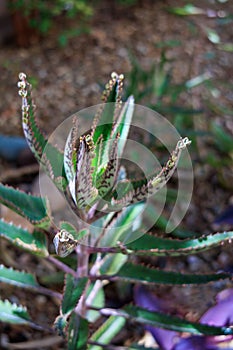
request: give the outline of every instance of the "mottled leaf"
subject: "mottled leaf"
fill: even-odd
[[[22,98],[22,121],[25,137],[31,150],[40,164],[42,164],[46,172],[51,178],[61,191],[66,188],[67,182],[63,166],[63,153],[56,147],[51,144],[45,136],[39,127],[36,120],[35,115],[35,107],[34,102],[31,95],[31,86],[28,82],[24,73],[20,73],[19,78],[20,80],[18,84],[19,90],[19,94]]]
[[[72,311],[76,306],[86,287],[87,282],[87,278],[85,277],[79,279],[75,279],[72,275],[68,274],[66,276],[66,280],[64,294],[62,303],[61,308],[62,314],[70,314]]]
[[[112,205],[119,205],[124,206],[135,203],[145,200],[149,196],[159,191],[169,180],[173,174],[177,166],[182,150],[186,148],[191,142],[187,137],[183,139],[179,140],[174,151],[172,153],[169,159],[165,165],[158,174],[154,174],[148,178],[137,180],[133,180],[129,182],[125,181],[118,182],[115,188],[115,192],[113,194]],[[109,210],[111,207],[109,205]]]
[[[39,197],[28,194],[21,191],[8,186],[4,186],[4,185],[0,183],[0,202],[14,211],[24,217],[34,225],[42,228],[46,228],[50,227],[50,221],[48,203],[44,198]]]
[[[97,198],[98,193],[97,189],[93,186],[92,181],[92,167],[91,163],[93,156],[93,147],[94,147],[92,138],[90,135],[86,135],[81,137],[78,151],[77,162],[76,174],[75,179],[75,203],[79,209],[83,209],[89,206],[94,203]]]
[[[103,344],[109,344],[114,337],[119,333],[124,326],[125,324],[125,318],[121,317],[111,316],[99,327],[91,337],[90,340],[93,341]],[[100,350],[103,348],[101,347],[96,345],[92,345],[88,347],[91,350]]]
[[[0,321],[3,322],[21,325],[29,325],[31,324],[29,315],[26,308],[22,306],[14,304],[11,303],[7,300],[4,301],[0,300]]]
[[[0,220],[0,235],[15,245],[33,254],[38,255],[44,257],[48,256],[47,243],[46,237],[44,233],[38,231],[34,231],[33,233],[28,232],[27,230],[20,227],[18,227],[10,223],[8,223],[2,220]]]
[[[229,327],[219,327],[211,326],[193,322],[190,322],[184,319],[178,317],[165,314],[158,312],[154,312],[135,306],[131,305],[127,305],[127,306],[123,308],[123,315],[127,318],[133,319],[138,322],[143,324],[147,324],[162,328],[168,329],[180,332],[186,332],[194,334],[202,334],[210,336],[213,335],[233,335],[233,329]]]
[[[14,285],[18,287],[28,288],[33,287],[37,287],[38,285],[37,280],[36,282],[35,276],[29,273],[22,271],[13,270],[12,268],[8,268],[3,265],[0,265],[0,282],[4,282],[5,283]]]
[[[135,241],[127,244],[127,248],[129,251],[132,250],[134,254],[146,254],[166,256],[166,255],[173,256],[186,255],[193,254],[210,249],[226,242],[230,242],[233,238],[233,231],[211,234],[193,239],[177,240],[179,239],[170,239],[152,236],[153,235],[146,234]]]
[[[207,283],[213,281],[217,281],[223,279],[230,279],[233,275],[230,273],[204,274],[185,274],[176,272],[168,271],[163,271],[141,265],[135,265],[127,261],[121,268],[114,276],[110,277],[110,281],[118,280],[122,280],[128,282],[136,283],[153,284],[167,284],[171,285],[176,284],[200,284]]]

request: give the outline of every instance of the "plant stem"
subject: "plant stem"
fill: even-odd
[[[84,245],[77,245],[76,249],[77,259],[77,271],[76,273],[79,279],[80,278],[86,276],[88,276],[88,272],[89,258],[90,254],[88,250],[88,247]],[[85,290],[82,296],[79,301],[78,305],[76,307],[75,312],[83,317],[85,317],[86,311],[86,293]],[[87,285],[86,290],[90,282],[90,280]]]
[[[48,256],[47,259],[49,261],[58,267],[58,268],[66,273],[69,273],[70,274],[76,278],[77,278],[77,273],[72,269],[65,264],[55,258],[51,256]]]

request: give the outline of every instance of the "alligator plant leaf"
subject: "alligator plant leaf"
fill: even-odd
[[[144,255],[151,254],[149,255],[167,256],[167,255],[171,256],[188,255],[193,254],[210,249],[226,242],[230,242],[233,238],[233,231],[211,234],[193,239],[186,239],[182,240],[174,239],[163,238],[150,235],[151,234],[146,234],[135,241],[128,244],[127,245],[128,252],[133,254]]]
[[[126,305],[122,310],[118,310],[119,314],[124,317],[129,318],[138,322],[144,324],[152,325],[158,327],[172,330],[180,332],[186,332],[199,335],[203,334],[208,336],[217,335],[233,335],[233,329],[230,327],[223,327],[211,326],[194,322],[190,322],[182,318],[158,312],[154,312],[132,305]],[[105,310],[104,308],[101,312],[104,314]],[[106,312],[108,314],[108,308]]]
[[[49,142],[47,138],[41,130],[36,121],[35,114],[35,107],[34,102],[32,98],[31,91],[31,86],[28,82],[25,74],[20,72],[18,85],[19,89],[19,94],[22,98],[22,121],[25,137],[31,150],[36,158],[40,164],[42,164],[45,170],[57,186],[62,191],[66,188],[67,184],[67,180],[64,172],[63,161],[63,152]]]
[[[23,271],[18,271],[11,268],[8,268],[3,265],[0,265],[0,282],[4,282],[5,283],[14,285],[18,287],[29,288],[37,287],[38,285],[34,275],[27,273]]]
[[[77,305],[86,287],[87,283],[87,278],[85,277],[79,279],[75,279],[72,275],[68,274],[66,274],[65,284],[62,303],[60,309],[60,314],[56,319],[54,323],[54,327],[58,334],[64,337],[65,337],[67,324],[68,323],[68,319]],[[79,328],[74,326],[74,330],[75,329]],[[74,343],[71,344],[75,346]]]
[[[69,315],[73,310],[76,306],[82,295],[86,287],[87,283],[87,277],[84,277],[79,279],[75,279],[72,275],[68,274],[67,273],[66,278],[65,287],[63,299],[61,307],[61,313],[64,315]]]
[[[204,274],[186,274],[170,271],[163,271],[141,265],[136,265],[129,262],[126,262],[122,268],[113,276],[101,276],[101,278],[105,278],[111,281],[122,281],[134,283],[153,284],[167,284],[171,285],[196,284],[201,284],[224,279],[230,279],[233,275],[230,273]]]
[[[95,117],[92,126],[92,135],[94,143],[98,142],[99,137],[103,137],[103,142],[109,139],[112,131],[114,120],[114,111],[116,114],[121,102],[121,96],[123,85],[124,76],[116,74],[118,73],[113,72],[109,81],[106,85],[102,95],[102,104]]]
[[[31,326],[30,318],[26,308],[22,306],[14,304],[11,303],[7,300],[4,301],[0,300],[0,321],[8,323],[25,325],[30,324]]]
[[[4,220],[0,220],[0,235],[15,245],[33,254],[38,255],[44,257],[48,256],[47,243],[45,235],[41,232],[39,231],[35,231],[31,233],[25,229],[22,228],[6,222]]]
[[[71,316],[69,324],[68,339],[68,350],[83,350],[87,349],[88,333],[88,321],[80,316],[74,312],[71,315]]]
[[[25,218],[29,221],[35,226],[46,229],[50,227],[49,208],[48,203],[46,199],[28,194],[21,191],[8,186],[6,186],[0,183],[0,203],[8,207]]]
[[[154,174],[148,178],[144,178],[136,180],[132,180],[129,182],[125,180],[119,181],[116,185],[111,205],[119,205],[124,206],[142,201],[146,199],[149,195],[154,194],[166,184],[173,174],[178,164],[178,163],[182,150],[192,142],[186,137],[177,142],[176,148],[172,153],[167,162],[157,174]]]
[[[109,344],[113,338],[117,335],[124,326],[126,321],[125,318],[122,317],[110,316],[95,332],[91,337],[90,340],[101,344]],[[95,345],[91,345],[90,347],[89,345],[89,350],[100,350],[102,346]]]

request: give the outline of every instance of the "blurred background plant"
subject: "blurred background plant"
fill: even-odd
[[[24,47],[30,45],[30,37],[38,40],[38,37],[41,33],[44,37],[51,28],[55,26],[57,31],[58,21],[61,23],[61,30],[57,32],[58,41],[61,46],[65,46],[69,38],[71,38],[89,30],[87,24],[87,20],[93,15],[93,7],[87,3],[89,2],[85,0],[58,0],[54,1],[48,0],[40,0],[36,1],[30,0],[9,0],[9,8],[12,14],[17,35],[17,41],[19,45]],[[68,21],[66,20],[75,19],[78,24],[74,27],[67,29]]]

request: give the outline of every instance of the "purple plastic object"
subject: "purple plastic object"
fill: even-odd
[[[190,336],[186,338],[182,338],[178,332],[166,330],[151,326],[146,325],[144,328],[150,332],[160,347],[161,350],[220,350],[218,344],[231,340],[232,336],[211,337],[203,336]],[[200,323],[216,326],[229,326],[233,324],[233,288],[222,291],[216,296],[216,305],[207,310],[201,318]],[[143,286],[136,286],[134,292],[135,304],[151,311],[169,312],[168,307],[170,306],[165,301],[157,297]]]

